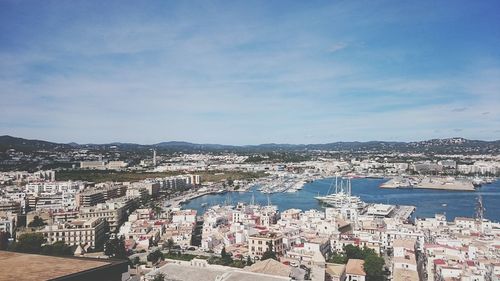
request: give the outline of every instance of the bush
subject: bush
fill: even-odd
[[[33,221],[31,221],[28,225],[28,227],[38,227],[46,225],[46,224],[43,219],[38,216],[34,216]]]
[[[161,251],[160,250],[156,250],[148,254],[147,259],[149,261],[153,263],[157,263],[159,260],[163,259],[163,255]]]
[[[18,241],[16,242],[11,245],[11,250],[19,252],[30,253],[34,253],[38,254],[41,253],[42,248],[42,244],[46,242],[45,238],[44,238],[43,234],[39,233],[28,233],[20,235]]]

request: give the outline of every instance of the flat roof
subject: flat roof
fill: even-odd
[[[158,272],[164,273],[170,278],[174,280],[185,281],[197,281],[201,280],[210,281],[214,280],[237,281],[252,281],[256,280],[263,281],[281,281],[290,280],[290,277],[276,276],[266,274],[251,272],[235,268],[223,266],[212,266],[202,267],[170,263],[168,263],[158,269]],[[154,272],[149,273],[154,276]]]
[[[412,250],[415,248],[416,240],[412,239],[395,239],[393,243],[393,247],[401,247]]]
[[[37,280],[47,280],[57,278],[76,273],[92,269],[111,264],[111,261],[99,261],[92,259],[68,257],[60,257],[12,252],[4,251],[0,251],[0,275],[0,281],[16,280],[20,281]]]
[[[397,268],[394,270],[393,279],[395,281],[418,281],[419,279],[419,277],[417,271],[410,270]]]
[[[346,265],[346,267],[345,272],[348,274],[355,275],[366,276],[366,274],[364,270],[364,260],[356,259],[349,259]]]

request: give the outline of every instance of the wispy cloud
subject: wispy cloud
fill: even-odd
[[[348,45],[346,43],[342,42],[338,43],[337,43],[331,46],[328,50],[330,53],[333,53],[344,49],[348,47]]]
[[[312,5],[277,3],[279,9],[268,2],[223,4],[215,2],[192,4],[180,3],[135,7],[107,4],[100,8],[94,4],[52,5],[42,8],[11,5],[0,10],[9,15],[0,18],[0,131],[9,134],[63,141],[95,142],[116,141],[133,141],[147,143],[173,139],[193,141],[243,144],[269,142],[325,142],[339,140],[369,140],[378,139],[407,140],[454,135],[457,127],[465,137],[494,139],[500,137],[493,129],[500,126],[499,74],[500,57],[488,57],[488,65],[456,65],[456,61],[467,55],[472,60],[495,43],[468,50],[459,43],[455,55],[446,48],[455,38],[434,38],[432,34],[414,32],[422,18],[428,17],[424,7],[343,2]],[[443,5],[436,8],[428,18],[432,23],[421,28],[444,28],[457,25],[461,8],[455,7],[448,12]],[[402,17],[400,12],[415,8],[416,15]],[[475,34],[479,40],[492,37],[485,34]],[[373,16],[368,10],[379,11],[381,16]]]

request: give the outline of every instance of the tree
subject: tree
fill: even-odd
[[[251,260],[250,256],[247,256],[246,263],[247,266],[251,266],[253,263],[252,258]]]
[[[367,280],[374,281],[386,281],[387,274],[384,270],[384,266],[385,262],[383,258],[378,256],[376,252],[372,249],[365,247],[362,249],[356,246],[350,245],[346,245],[344,248],[344,253],[345,263],[349,259],[362,259],[365,261],[364,265],[364,269],[367,275]],[[339,262],[342,259],[338,258]]]
[[[43,234],[39,233],[26,233],[21,235],[20,235],[17,242],[13,244],[11,249],[15,251],[29,253],[39,253],[41,252],[42,244],[46,242],[45,238],[44,238]]]
[[[221,256],[222,264],[224,265],[228,265],[232,263],[233,261],[233,260],[230,254],[227,253],[225,247],[223,247],[221,252]]]
[[[365,258],[364,269],[366,273],[367,274],[366,279],[372,281],[385,281],[386,279],[386,273],[383,268],[385,263],[383,258],[375,255],[369,255]]]
[[[146,206],[149,201],[150,203],[152,198],[150,194],[145,194],[140,198],[140,202],[141,206]]]
[[[8,244],[10,236],[10,232],[0,231],[0,250],[6,250],[8,248]]]
[[[362,259],[364,258],[364,254],[363,250],[356,246],[351,245],[347,245],[343,247],[345,255],[347,258],[348,259]]]
[[[175,244],[172,238],[169,238],[166,242],[166,247],[168,250],[168,252],[170,252],[172,248],[173,248]]]
[[[50,245],[46,245],[42,247],[41,252],[42,254],[60,256],[69,256],[73,255],[73,251],[71,247],[67,245],[62,241],[58,241]]]
[[[38,216],[34,216],[33,220],[28,224],[28,227],[38,227],[46,225],[46,224],[43,219]]]
[[[329,261],[329,262],[334,263],[341,264],[345,264],[347,263],[347,259],[345,255],[344,254],[334,253],[330,256]]]
[[[276,252],[273,251],[273,246],[271,241],[270,243],[269,241],[267,250],[263,253],[261,260],[265,260],[270,259],[278,260],[276,253]]]
[[[104,251],[105,255],[118,259],[126,259],[127,257],[125,246],[124,238],[122,237],[123,238],[118,238],[110,239],[105,243],[104,247]]]
[[[163,209],[157,204],[156,204],[152,207],[153,213],[154,213],[156,218],[160,217],[161,213],[162,215]]]
[[[153,263],[154,264],[158,262],[159,260],[163,259],[163,255],[161,251],[158,249],[148,254],[147,259],[149,261]]]

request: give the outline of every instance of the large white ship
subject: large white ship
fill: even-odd
[[[345,183],[342,179],[339,186],[337,176],[335,179],[335,188],[331,194],[333,187],[333,181],[326,196],[318,196],[314,198],[318,200],[327,206],[340,209],[345,208],[352,208],[362,210],[368,205],[362,201],[360,197],[351,195],[351,181],[349,178]]]

